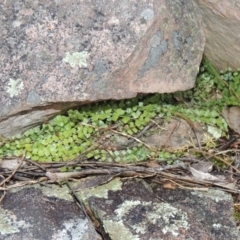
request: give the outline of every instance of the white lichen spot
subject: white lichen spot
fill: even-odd
[[[223,191],[210,189],[210,190],[206,192],[198,191],[194,191],[190,193],[193,195],[194,195],[204,198],[209,198],[215,201],[215,202],[224,201],[230,201],[231,203],[232,199],[231,195],[226,193]]]
[[[133,201],[125,200],[127,201],[123,202],[119,208],[115,210],[115,213],[117,213],[117,215],[121,218],[126,214],[134,207],[141,204],[142,203],[138,200]]]
[[[86,234],[87,234],[92,231],[91,226],[87,218],[83,219],[80,218],[75,220],[74,219],[70,219],[62,223],[63,226],[61,230],[55,231],[54,232],[51,239],[62,239],[71,240],[69,239],[75,240],[86,239]],[[94,237],[98,237],[96,233]]]
[[[24,87],[23,83],[21,79],[17,79],[15,80],[10,78],[8,85],[7,92],[9,94],[11,98],[20,94],[20,93],[23,89]]]
[[[213,228],[217,229],[221,229],[222,227],[222,225],[220,224],[215,223],[214,225],[213,223]]]
[[[212,126],[208,125],[210,126],[207,126],[207,130],[209,134],[210,133],[215,139],[219,139],[222,135],[222,130],[219,128]]]
[[[63,61],[69,63],[72,68],[79,66],[80,68],[83,67],[87,67],[88,64],[87,63],[88,52],[84,51],[80,52],[76,52],[71,54],[68,52],[66,54],[65,59],[64,57]]]
[[[142,207],[146,207],[147,213],[143,221],[139,221],[139,220],[134,223],[129,223],[134,230],[138,233],[143,234],[148,232],[148,228],[149,224],[160,225],[162,229],[163,234],[171,233],[174,237],[179,235],[180,230],[189,228],[188,217],[186,213],[181,210],[174,207],[167,203],[140,202],[139,200],[135,201],[125,201],[119,208],[115,210],[116,215],[117,213],[118,220],[127,218],[127,216],[130,212],[137,211],[136,208],[138,205]]]
[[[120,23],[119,24],[119,19],[117,19],[117,18],[113,16],[113,17],[110,18],[108,22],[108,25],[112,26],[113,25],[119,25]]]
[[[21,26],[22,22],[17,20],[15,21],[13,21],[12,24],[13,28],[17,28]]]
[[[154,11],[152,9],[148,8],[144,10],[141,12],[141,17],[142,17],[147,21],[149,21],[153,19],[154,17]]]

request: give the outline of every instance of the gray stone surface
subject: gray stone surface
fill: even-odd
[[[106,0],[92,1],[71,0],[49,1],[45,0],[39,1],[11,1],[0,1],[0,77],[1,81],[0,86],[0,134],[7,136],[13,135],[24,130],[35,123],[42,122],[58,112],[68,109],[78,104],[105,99],[118,99],[134,97],[137,93],[162,92],[171,92],[188,89],[194,86],[195,79],[201,59],[205,42],[201,18],[196,4],[191,1],[138,0],[114,1]],[[42,110],[48,110],[50,114],[35,114]],[[5,119],[14,126],[6,126]],[[25,115],[30,121],[24,121]]]
[[[239,36],[240,28],[240,4],[239,0],[217,0],[195,0],[199,7],[200,12],[204,23],[206,42],[205,46],[204,53],[211,61],[215,66],[221,70],[225,70],[228,66],[234,69],[240,68],[240,34]]]
[[[102,239],[96,232],[92,224],[76,204],[68,192],[68,188],[65,186],[60,187],[56,185],[50,185],[44,186],[34,185],[34,186],[19,188],[8,192],[0,208],[0,239],[3,240],[87,240],[85,239],[94,240]]]
[[[164,189],[161,184],[149,183],[141,179],[123,179],[117,178],[107,181],[100,181],[102,177],[91,177],[69,183],[72,189],[85,206],[88,218],[73,199],[66,185],[59,186],[55,184],[31,185],[12,189],[8,191],[0,207],[0,240],[87,240],[99,240],[103,238],[96,232],[95,227],[105,236],[104,240],[156,240],[162,239],[171,240],[187,239],[202,240],[224,240],[228,239],[239,240],[239,232],[233,219],[233,201],[231,195],[220,190],[198,191],[182,189]]]
[[[236,227],[233,217],[233,201],[231,195],[219,190],[197,191],[182,189],[164,189],[160,184],[149,185],[143,180],[139,179],[125,180],[116,179],[111,182],[93,189],[88,189],[82,190],[79,194],[85,201],[86,205],[88,205],[102,223],[106,232],[108,232],[112,240],[150,240],[158,239],[167,240],[192,239],[197,240],[224,240],[228,239],[235,240],[239,239],[239,233]]]

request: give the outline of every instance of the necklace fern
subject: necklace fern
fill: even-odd
[[[230,68],[224,72],[218,72],[208,60],[204,59],[201,66],[199,74],[196,80],[196,88],[187,91],[170,94],[153,94],[136,97],[132,99],[117,101],[105,101],[84,106],[77,110],[69,110],[66,115],[60,115],[51,120],[47,123],[29,130],[20,136],[16,136],[11,139],[3,139],[0,145],[0,157],[4,157],[19,156],[26,152],[26,157],[40,162],[63,161],[73,160],[78,156],[82,156],[82,159],[93,158],[103,161],[130,162],[143,161],[150,159],[164,160],[176,158],[185,154],[177,152],[173,153],[149,148],[145,145],[138,142],[133,147],[127,146],[120,150],[108,148],[104,143],[107,138],[118,135],[110,130],[113,129],[124,134],[127,138],[137,136],[151,121],[161,118],[169,119],[173,116],[180,114],[186,116],[192,121],[203,123],[211,126],[215,126],[223,132],[227,132],[227,124],[221,114],[223,108],[227,105],[240,105],[240,71],[233,72]]]

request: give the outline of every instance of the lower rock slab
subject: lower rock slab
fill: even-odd
[[[235,240],[239,239],[239,233],[236,227],[233,216],[233,201],[231,195],[222,191],[210,189],[207,191],[197,191],[185,189],[164,189],[160,184],[149,184],[145,181],[141,179],[115,179],[108,183],[91,189],[82,189],[78,194],[84,201],[94,214],[97,219],[102,223],[103,227],[112,240],[181,240],[185,239],[204,240],[224,240],[228,239]],[[80,185],[74,182],[73,188]]]
[[[14,190],[10,190],[6,195],[2,203],[0,210],[0,240],[88,240],[97,240],[101,238],[96,232],[92,224],[73,200],[66,186],[59,187],[61,186],[51,184],[51,185],[42,186],[38,185],[18,188]]]

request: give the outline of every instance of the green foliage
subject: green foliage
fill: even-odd
[[[5,139],[0,146],[0,157],[9,156],[20,156],[25,152],[27,158],[34,160],[43,162],[56,161],[65,161],[72,160],[78,156],[83,155],[89,159],[93,158],[101,161],[118,162],[123,162],[127,163],[132,162],[145,161],[149,159],[156,159],[160,161],[168,159],[171,161],[181,155],[164,151],[151,150],[140,144],[131,148],[127,148],[123,150],[107,150],[102,146],[92,150],[92,148],[101,136],[113,126],[117,131],[130,136],[134,136],[140,132],[153,119],[157,117],[164,117],[169,120],[173,115],[181,114],[187,116],[190,120],[206,124],[217,127],[223,132],[227,132],[227,124],[221,115],[222,108],[228,105],[240,105],[240,71],[233,72],[230,68],[219,73],[207,59],[204,59],[197,78],[195,88],[184,92],[177,92],[173,94],[152,94],[119,101],[105,101],[83,106],[78,110],[69,110],[67,114],[57,116],[47,123],[24,132],[26,133],[16,136],[11,139]]]

